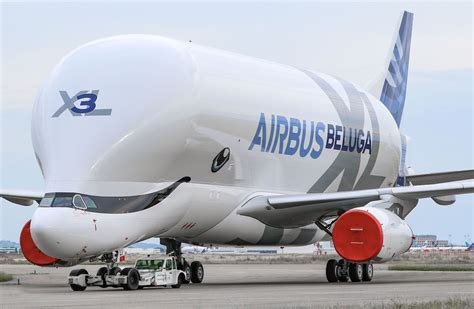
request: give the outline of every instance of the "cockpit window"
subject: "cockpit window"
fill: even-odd
[[[107,196],[95,196],[76,193],[68,193],[64,192],[54,193],[47,193],[41,201],[40,204],[41,207],[64,207],[81,209],[92,212],[105,213],[128,213],[135,212],[147,209],[159,203],[166,198],[182,183],[191,181],[191,177],[183,177],[183,178],[163,189],[155,192],[142,195],[121,197]]]
[[[54,197],[44,197],[41,201],[39,205],[41,207],[50,207],[52,204]]]
[[[90,209],[96,209],[97,207],[93,200],[91,200],[93,199],[87,196],[82,196],[83,200],[84,201],[87,208]]]
[[[82,198],[79,194],[77,194],[73,196],[73,204],[76,208],[83,209],[87,209],[87,207],[84,202]]]
[[[52,207],[73,207],[73,205],[72,200],[73,200],[72,196],[68,197],[60,197],[56,196],[52,204]]]
[[[83,195],[76,194],[73,198],[73,203],[76,208],[83,209],[96,209],[97,207],[91,197]]]

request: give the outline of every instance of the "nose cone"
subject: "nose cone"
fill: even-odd
[[[143,231],[138,228],[132,229],[117,228],[117,225],[128,227],[137,220],[124,221],[123,217],[120,219],[113,215],[107,214],[99,214],[72,208],[62,207],[39,207],[35,212],[31,221],[31,237],[38,249],[48,256],[67,261],[82,261],[91,257],[97,256],[105,252],[110,252],[134,242],[143,235]]]
[[[22,251],[24,257],[33,264],[41,266],[47,266],[52,265],[60,261],[53,257],[47,255],[38,248],[32,238],[31,233],[31,219],[24,226],[21,232],[20,239],[20,243]]]
[[[31,221],[30,229],[31,237],[38,248],[44,253],[49,256],[64,260],[69,260],[83,257],[85,252],[81,251],[84,247],[80,245],[83,243],[79,234],[74,233],[74,226],[68,226],[67,220],[64,220],[64,213],[71,210],[67,209],[38,208],[35,212]]]

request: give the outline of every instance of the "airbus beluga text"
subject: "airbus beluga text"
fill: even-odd
[[[202,282],[205,268],[198,261],[190,265],[181,257],[181,242],[196,244],[297,246],[332,239],[341,260],[330,260],[327,265],[327,278],[329,282],[372,280],[372,263],[387,261],[409,249],[412,242],[412,231],[404,220],[422,198],[430,198],[442,205],[454,203],[454,195],[474,192],[474,170],[415,175],[405,164],[406,138],[399,131],[406,96],[413,14],[404,12],[397,30],[385,77],[367,91],[345,80],[317,72],[151,35],[125,35],[98,40],[77,48],[63,58],[40,89],[33,111],[32,136],[34,150],[45,180],[44,193],[2,190],[2,198],[23,205],[39,204],[32,218],[23,228],[20,241],[24,256],[32,263],[41,266],[70,266],[93,258],[108,264],[96,277],[78,269],[71,274],[74,290],[83,288],[78,277],[103,278],[101,284],[107,284],[107,276],[118,275],[114,282],[136,282],[143,273],[116,268],[114,255],[120,248],[156,236],[176,258],[177,268],[185,273],[184,282]]]

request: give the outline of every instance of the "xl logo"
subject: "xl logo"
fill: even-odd
[[[59,117],[64,111],[69,110],[72,116],[106,116],[111,115],[112,109],[96,109],[96,103],[99,91],[100,90],[94,90],[90,91],[80,91],[73,96],[71,98],[66,91],[58,91],[64,103],[52,116],[54,118]],[[79,101],[78,107],[73,103]]]

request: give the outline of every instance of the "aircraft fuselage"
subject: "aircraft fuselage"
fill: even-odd
[[[306,245],[322,239],[326,234],[313,225],[290,229],[270,227],[252,218],[236,214],[236,210],[254,196],[273,194],[298,194],[310,192],[325,192],[393,186],[399,173],[401,141],[398,127],[387,108],[374,97],[349,82],[327,75],[214,49],[153,36],[132,35],[116,37],[92,42],[73,51],[59,63],[41,89],[33,111],[32,134],[34,149],[45,180],[45,190],[52,197],[64,197],[55,205],[53,199],[44,201],[32,217],[31,232],[34,241],[44,253],[65,260],[82,260],[152,237],[169,237],[190,243],[248,245]],[[76,194],[81,197],[82,209],[71,204]]]

